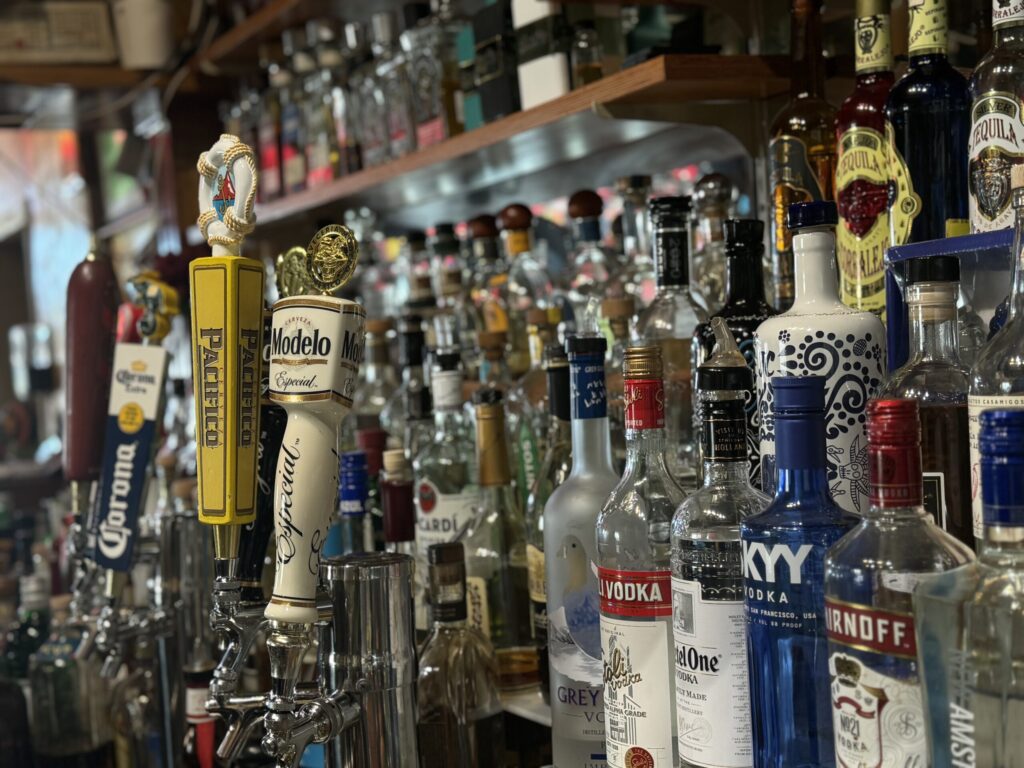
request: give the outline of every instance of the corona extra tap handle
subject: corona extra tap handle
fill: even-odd
[[[116,277],[109,257],[94,242],[84,260],[77,265],[70,278],[67,291],[66,364],[66,413],[63,464],[65,476],[73,484],[73,511],[79,523],[88,499],[88,485],[98,479],[103,459],[103,437],[114,353],[115,329],[120,298]]]
[[[199,157],[199,226],[211,248],[211,256],[190,263],[194,386],[196,401],[199,520],[214,525],[215,558],[223,563],[218,578],[233,579],[237,561],[239,526],[252,522],[256,513],[257,458],[259,429],[259,362],[261,350],[264,270],[260,261],[239,257],[242,240],[253,228],[256,173],[252,149],[233,136],[223,134],[210,150]]]
[[[277,559],[273,594],[264,615],[277,622],[309,624],[317,619],[316,597],[320,550],[326,538],[337,495],[338,431],[342,418],[351,409],[364,340],[365,311],[359,304],[327,295],[304,295],[281,299],[274,305],[270,354],[269,397],[289,414],[276,468],[274,503]],[[310,287],[328,294],[340,287],[353,273],[359,250],[351,231],[335,224],[319,231],[306,251],[306,269]]]

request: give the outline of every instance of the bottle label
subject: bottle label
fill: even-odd
[[[855,65],[857,73],[888,70],[892,69],[893,61],[891,46],[890,17],[887,13],[855,18]]]
[[[792,247],[791,234],[785,223],[787,209],[790,204],[824,199],[822,186],[808,159],[807,147],[799,137],[788,135],[781,135],[772,139],[769,146],[770,182],[773,193],[773,250],[778,253],[789,253]],[[792,273],[787,276],[792,281]]]
[[[312,187],[330,182],[334,178],[329,139],[325,133],[321,133],[315,140],[307,144],[307,170],[306,181],[307,187]]]
[[[433,373],[431,380],[431,388],[434,408],[440,410],[457,409],[462,407],[464,401],[462,390],[463,378],[462,371],[437,371]]]
[[[929,764],[928,747],[920,686],[916,670],[917,649],[913,616],[907,613],[879,610],[869,606],[846,603],[826,598],[826,624],[831,650],[829,662],[835,748],[840,762],[845,765],[876,766],[891,768]]]
[[[480,503],[479,493],[475,489],[457,494],[441,494],[434,483],[428,480],[418,482],[416,499],[417,505],[417,525],[416,544],[423,562],[426,562],[429,546],[433,544],[452,542],[474,514],[474,510]]]
[[[260,162],[259,174],[259,189],[265,199],[274,199],[281,193],[280,160],[280,152],[276,125],[273,119],[267,118],[260,123],[258,134]]]
[[[185,711],[187,722],[197,724],[212,722],[216,719],[208,713],[206,707],[206,702],[209,692],[207,687],[187,687],[185,699]]]
[[[784,543],[754,542],[742,540],[745,604],[745,610],[748,624],[762,626],[777,632],[783,625],[789,633],[818,635],[822,617],[819,610],[805,610],[815,599],[816,586],[813,582],[814,574],[821,574],[827,546],[808,543],[792,545]]]
[[[675,659],[676,708],[680,757],[689,763],[710,768],[743,768],[752,764],[752,734],[750,714],[746,628],[743,600],[720,599],[723,592],[713,587],[706,589],[698,582],[672,577],[672,588]],[[726,597],[731,596],[731,590],[724,590]]]
[[[880,311],[885,309],[885,251],[889,244],[888,188],[889,174],[885,139],[879,131],[865,127],[853,127],[843,133],[839,140],[836,176],[836,195],[839,219],[836,235],[837,262],[839,267],[841,300],[849,306],[868,311]]]
[[[601,629],[607,758],[610,768],[633,768],[639,766],[658,768],[672,766],[673,750],[670,618],[672,609],[669,571],[623,571],[599,568],[601,607]]]
[[[444,121],[440,116],[428,121],[428,122],[419,124],[416,129],[417,147],[422,148],[439,143],[445,139]]]
[[[945,491],[944,472],[922,472],[923,498],[923,505],[939,526],[945,530],[947,525],[947,511],[945,501]]]
[[[971,131],[969,143],[969,202],[971,229],[976,232],[1000,229],[1012,226],[1014,213],[1012,208],[1011,167],[1024,161],[1024,122],[1022,118],[1022,103],[1016,95],[992,90],[976,100],[971,113]]]
[[[468,625],[477,628],[485,637],[490,638],[491,631],[490,618],[487,590],[487,581],[484,577],[472,576],[466,576],[466,598],[467,620]]]
[[[705,405],[702,433],[702,456],[705,461],[722,462],[743,460],[748,458],[747,433],[747,419],[733,417],[717,418],[715,413]]]
[[[519,416],[517,455],[517,479],[519,494],[524,510],[530,493],[533,488],[540,464],[540,457],[536,439],[529,418],[530,413],[524,413]]]
[[[607,418],[607,404],[605,374],[603,355],[581,356],[571,362],[570,373],[572,412],[572,419],[592,419]]]
[[[909,17],[909,35],[908,52],[911,57],[929,52],[947,52],[948,30],[946,0],[908,0]]]
[[[870,503],[873,507],[886,508],[900,508],[920,505],[922,501],[922,484],[921,453],[917,446],[909,449],[904,445],[886,445],[868,444],[868,456],[870,487]]]
[[[544,554],[536,545],[529,544],[527,548],[528,582],[529,594],[531,600],[538,603],[546,603],[545,568]]]
[[[993,28],[996,28],[1024,23],[1024,0],[993,0],[992,5],[992,22]]]
[[[655,227],[654,244],[656,279],[658,286],[680,286],[688,284],[689,256],[689,231],[684,228],[659,227]]]
[[[979,443],[981,430],[980,416],[983,411],[997,409],[1024,409],[1024,394],[1017,395],[996,395],[992,396],[970,395],[968,399],[968,416],[971,474],[971,489],[974,537],[980,541],[983,537],[983,504],[981,484],[980,447]]]
[[[662,379],[624,379],[624,398],[625,416],[624,423],[625,429],[630,430],[662,429],[665,425],[664,385]]]
[[[887,164],[889,171],[889,182],[891,190],[889,210],[890,245],[902,245],[909,241],[913,222],[922,209],[921,198],[914,190],[908,167],[895,143],[895,135],[891,124],[886,120],[886,140]]]

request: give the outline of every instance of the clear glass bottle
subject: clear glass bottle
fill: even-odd
[[[610,768],[632,768],[637,755],[648,755],[656,766],[678,766],[672,631],[672,598],[670,580],[670,533],[673,514],[684,498],[684,492],[670,474],[665,459],[665,403],[660,350],[656,345],[627,348],[623,368],[626,409],[627,463],[621,479],[602,507],[597,523],[597,549],[601,602],[601,635],[604,670],[604,695],[607,759]]]
[[[969,81],[971,108],[968,179],[970,225],[973,232],[1002,229],[1013,225],[1011,182],[1011,167],[1022,162],[1018,144],[1024,139],[1024,118],[1020,101],[1024,95],[1024,7],[1019,4],[992,2],[992,26],[995,43],[977,64]]]
[[[618,280],[626,294],[632,295],[641,310],[652,302],[657,290],[657,280],[651,244],[651,227],[648,212],[648,201],[651,196],[651,177],[647,175],[633,175],[616,179],[616,190],[622,199],[622,227],[623,263],[618,272]]]
[[[303,28],[287,29],[282,34],[282,48],[291,73],[290,86],[280,91],[281,107],[281,158],[283,191],[285,195],[305,190],[307,173],[306,148],[309,142],[308,126],[306,122],[308,97],[305,88],[306,79],[315,70],[315,63],[306,45],[306,38]]]
[[[366,454],[362,451],[349,451],[342,454],[338,476],[339,484],[338,507],[336,518],[330,528],[321,552],[322,556],[331,557],[373,551],[372,529],[367,518],[368,483]]]
[[[365,167],[374,167],[387,161],[390,156],[388,121],[389,117],[389,108],[383,81],[378,75],[377,66],[378,61],[387,60],[393,55],[396,21],[393,14],[377,13],[371,19],[371,56],[355,73],[358,110],[358,134],[362,149],[362,159]]]
[[[339,175],[340,150],[338,144],[338,133],[335,127],[332,96],[333,70],[341,64],[342,58],[333,26],[326,21],[316,19],[306,22],[306,33],[310,55],[316,67],[306,76],[304,84],[305,95],[306,153],[306,188],[313,188],[330,182]]]
[[[920,407],[922,467],[924,487],[923,505],[940,527],[971,548],[974,544],[973,521],[969,513],[971,488],[967,403],[969,371],[959,360],[956,307],[960,260],[950,255],[911,260],[907,265],[905,297],[910,325],[911,357],[904,366],[894,373],[882,391],[881,397],[914,399]]]
[[[916,400],[872,399],[868,412],[868,444],[872,505],[858,525],[829,550],[825,560],[825,608],[829,642],[829,666],[836,758],[841,765],[862,764],[867,754],[880,764],[929,765],[929,753],[922,701],[912,598],[915,585],[922,575],[950,570],[975,559],[972,550],[940,529],[924,508],[921,474],[921,431]],[[899,728],[888,725],[897,722],[885,709],[897,712]]]
[[[429,578],[432,614],[432,627],[419,656],[419,671],[417,685],[417,733],[421,768],[501,768],[504,764],[504,716],[498,686],[499,674],[492,645],[477,629],[467,622],[466,590],[467,572],[462,543],[433,544],[429,549]]]
[[[827,472],[825,430],[825,378],[818,376],[775,377],[773,407],[777,448],[777,481],[774,499],[764,511],[741,522],[750,699],[755,768],[786,768],[799,765],[832,768],[836,765],[832,725],[833,709],[830,695],[824,595],[824,561],[827,550],[856,524],[856,519],[831,499]]]
[[[512,386],[512,378],[508,365],[508,349],[507,336],[506,332],[480,331],[477,335],[477,343],[479,351],[479,382],[483,385],[491,386],[499,389],[504,392],[508,392]]]
[[[603,53],[598,34],[593,22],[585,20],[577,23],[574,27],[570,56],[572,71],[572,88],[578,88],[601,79],[603,75]]]
[[[18,582],[19,602],[17,620],[7,627],[3,637],[3,654],[0,658],[0,674],[12,680],[22,679],[28,676],[30,656],[37,651],[49,635],[50,623],[49,598],[50,588],[49,579],[41,573],[30,572],[19,577]]]
[[[435,429],[433,438],[412,461],[415,488],[417,573],[426,573],[428,548],[433,544],[453,541],[471,519],[480,501],[480,494],[477,482],[475,439],[471,431],[471,423],[464,413],[462,390],[463,379],[458,353],[442,352],[435,356],[435,369],[432,376],[435,410]],[[425,604],[417,604],[416,625],[418,630],[425,631],[429,628]]]
[[[366,333],[364,349],[364,360],[360,367],[361,380],[353,396],[353,412],[356,422],[356,429],[367,429],[381,427],[381,415],[390,397],[396,390],[398,383],[390,358],[390,338],[393,334],[393,322],[389,319],[369,318],[366,322]]]
[[[435,293],[441,296],[445,273],[457,271],[460,275],[460,280],[465,267],[462,256],[461,244],[456,234],[454,224],[447,222],[435,224],[433,236],[428,239],[428,244],[430,252],[430,269],[435,281]]]
[[[673,517],[671,558],[677,731],[681,766],[744,768],[753,764],[740,528],[742,521],[762,511],[770,500],[751,485],[747,468],[747,424],[745,406],[752,379],[749,369],[733,365],[731,359],[715,356],[704,362],[696,372],[697,395],[701,402],[701,445],[703,485],[682,502]]]
[[[1024,410],[992,410],[981,414],[981,482],[983,494],[983,529],[977,562],[920,579],[913,597],[931,765],[941,768],[964,765],[988,768],[1013,765],[1024,748],[1024,731],[1020,727],[1022,697],[1020,676],[1010,672],[1024,662],[1021,637],[1024,573],[1024,497],[1020,480],[1024,466]]]
[[[692,195],[696,225],[695,239],[690,270],[690,293],[708,314],[716,314],[726,301],[726,253],[725,224],[732,201],[733,185],[727,177],[719,173],[711,173],[702,177],[694,187]]]
[[[652,302],[640,315],[637,326],[637,336],[644,344],[656,344],[661,347],[665,378],[666,412],[666,428],[669,468],[684,488],[692,486],[696,475],[696,452],[693,438],[692,367],[694,356],[694,332],[700,322],[706,321],[706,315],[690,294],[688,273],[690,242],[689,199],[685,197],[662,197],[650,200],[649,210],[654,229],[653,238],[658,290]]]
[[[560,766],[582,765],[605,768],[605,740],[599,588],[596,572],[595,529],[600,508],[619,481],[612,465],[607,410],[604,363],[606,344],[604,338],[573,336],[567,340],[572,399],[572,469],[569,477],[551,494],[544,510],[544,546],[548,616],[548,640],[551,696],[553,763]]]
[[[601,307],[602,316],[609,332],[610,353],[608,357],[606,385],[613,460],[613,464],[617,472],[621,473],[625,466],[626,456],[624,387],[622,369],[626,349],[632,340],[632,326],[635,314],[636,300],[632,294],[621,298],[610,298],[603,301]]]
[[[1024,248],[1020,245],[1024,239],[1024,205],[1016,209],[1015,238],[1019,250],[1014,254],[1013,284],[1008,304],[1008,312],[1005,324],[982,349],[972,369],[968,402],[974,534],[979,539],[982,533],[982,499],[979,485],[976,479],[980,477],[979,416],[986,409],[1024,408]],[[1016,165],[1011,173],[1015,194],[1024,197],[1024,166]]]
[[[463,285],[463,276],[460,271],[449,270],[442,273],[442,281],[439,302],[439,310],[434,320],[436,348],[457,348],[465,361],[473,361],[476,338],[483,325],[475,307],[470,302]]]
[[[386,110],[384,117],[387,128],[389,160],[401,157],[416,149],[416,128],[413,91],[408,69],[408,57],[400,48],[396,14],[392,12],[374,13],[371,19],[374,35],[374,68],[377,85],[383,92],[383,99]]]
[[[570,409],[569,365],[564,349],[559,344],[550,344],[545,350],[545,368],[547,377],[549,421],[546,443],[547,448],[527,500],[525,517],[527,530],[527,557],[533,638],[538,651],[539,672],[542,698],[550,704],[550,674],[547,646],[548,629],[544,543],[544,510],[549,497],[569,476],[572,464]]]
[[[363,26],[357,22],[347,22],[343,28],[343,42],[340,46],[341,63],[333,68],[330,89],[330,102],[339,155],[338,173],[342,176],[356,172],[363,167],[359,131],[360,121],[358,100],[360,71],[367,60],[368,54]]]
[[[257,188],[261,201],[270,202],[281,197],[284,189],[282,173],[281,152],[281,118],[282,98],[287,98],[286,94],[290,92],[292,77],[290,71],[272,58],[268,46],[261,46],[259,52],[261,68],[266,72],[268,84],[261,98],[257,128],[259,161],[258,165],[260,182]]]
[[[507,285],[508,265],[501,247],[496,217],[489,215],[480,215],[468,220],[467,227],[471,243],[472,263],[472,275],[470,283],[470,294],[487,331],[508,331],[508,316]]]
[[[426,340],[422,325],[422,318],[418,315],[405,315],[401,320],[399,332],[399,358],[398,365],[402,373],[402,382],[391,394],[380,413],[380,423],[382,428],[389,433],[391,439],[400,442],[405,439],[407,415],[413,410],[410,404],[412,400],[421,400],[430,394],[423,367],[426,359]]]
[[[457,537],[467,549],[467,600],[470,624],[477,627],[490,639],[496,650],[502,690],[514,690],[534,685],[538,682],[537,654],[530,637],[530,616],[526,547],[526,529],[521,506],[512,486],[501,390],[484,386],[475,393],[480,502],[471,519]]]
[[[567,281],[567,297],[572,307],[574,331],[581,334],[592,334],[598,331],[600,299],[620,293],[612,276],[613,268],[601,244],[601,213],[603,209],[603,202],[600,196],[591,190],[580,190],[573,194],[568,200],[568,215],[572,222],[573,239],[575,244],[569,259],[569,273]]]

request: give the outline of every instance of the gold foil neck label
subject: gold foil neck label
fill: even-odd
[[[891,70],[893,66],[891,43],[890,17],[887,13],[856,18],[854,22],[855,36],[855,65],[857,73]]]
[[[887,122],[885,147],[887,153],[890,182],[894,189],[889,210],[890,240],[892,245],[901,245],[909,241],[913,221],[920,212],[922,207],[921,199],[914,190],[908,167],[895,144],[895,137],[891,123]]]
[[[908,53],[912,56],[931,52],[946,53],[948,43],[948,28],[946,0],[908,0],[910,23]]]
[[[306,270],[309,282],[316,289],[326,294],[332,293],[346,284],[354,273],[359,255],[358,242],[350,229],[341,225],[329,225],[317,231],[306,250]]]

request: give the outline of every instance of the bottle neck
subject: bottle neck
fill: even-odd
[[[573,461],[571,475],[617,475],[613,465],[610,441],[609,424],[607,417],[599,418],[573,419],[571,423],[572,455]]]
[[[824,68],[820,0],[794,0],[791,15],[791,96],[795,98],[824,98]]]
[[[727,303],[742,301],[754,302],[763,301],[764,297],[764,285],[760,254],[752,249],[736,249],[727,253],[726,277]]]
[[[892,444],[877,440],[869,440],[868,450],[870,500],[870,515],[875,516],[898,517],[924,516],[921,453],[920,443],[906,444]]]
[[[838,301],[834,230],[830,226],[812,229],[802,230],[793,237],[795,298],[794,303],[813,301]]]
[[[1014,243],[1017,248],[1015,256],[1013,275],[1013,280],[1008,309],[1008,320],[1020,316],[1024,316],[1024,191],[1016,191],[1014,195],[1015,221]]]
[[[747,426],[743,400],[736,398],[723,398],[716,392],[701,392],[702,403],[701,446],[703,458],[704,487],[741,484],[748,485],[749,462],[747,452]]]
[[[510,467],[505,429],[503,405],[499,403],[495,405],[478,405],[476,409],[477,419],[477,441],[479,476],[480,484],[484,489],[507,486],[511,483]]]
[[[612,462],[603,358],[602,353],[574,356],[570,364],[572,411],[572,444],[573,458],[572,475],[589,474],[615,475]]]
[[[689,281],[689,229],[684,223],[668,225],[660,225],[656,227],[653,238],[656,281],[659,290],[688,287]]]
[[[910,328],[909,333],[911,351],[918,360],[959,364],[957,306],[958,283],[934,283],[908,286]],[[934,285],[939,290],[926,290]]]
[[[573,236],[577,243],[595,246],[601,242],[601,234],[600,219],[595,217],[573,219]],[[603,256],[603,252],[599,255]]]
[[[892,79],[893,62],[891,42],[891,19],[889,13],[879,13],[874,15],[860,16],[855,19],[855,68],[858,84],[884,78]]]
[[[1007,45],[1024,42],[1024,17],[1014,23],[1010,23],[993,28],[994,39],[995,46]],[[992,21],[996,22],[995,17]]]
[[[790,498],[813,501],[824,505],[831,501],[825,456],[826,444],[824,413],[775,414],[777,479],[776,498]]]

